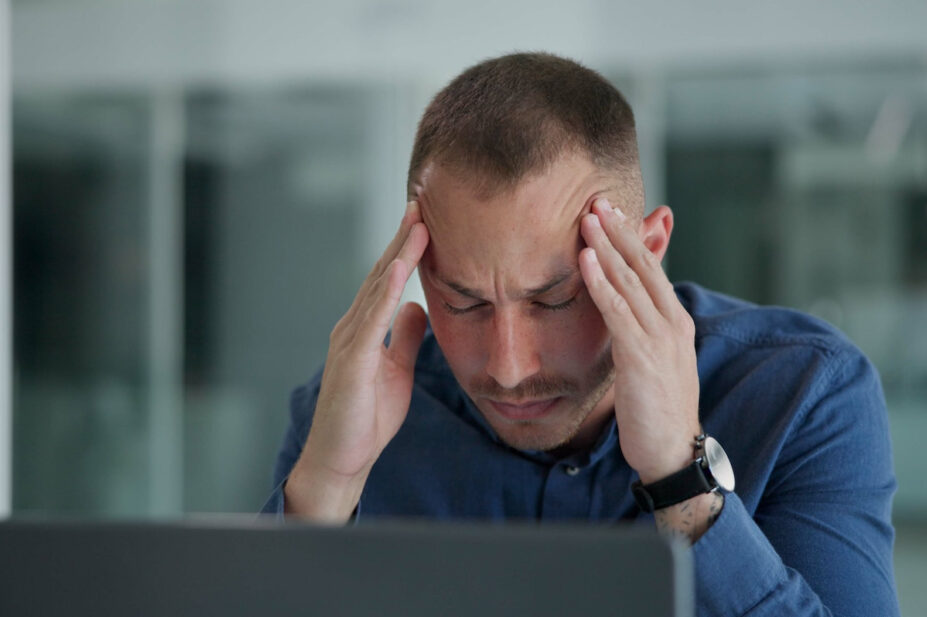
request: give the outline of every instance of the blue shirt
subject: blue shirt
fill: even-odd
[[[886,410],[878,375],[867,359],[843,335],[819,320],[789,309],[760,307],[688,284],[677,284],[676,294],[694,319],[700,384],[700,418],[704,429],[724,446],[736,474],[736,491],[727,495],[719,518],[691,549],[695,560],[697,615],[838,615],[867,617],[899,615],[892,566],[891,502],[895,487]],[[441,519],[651,521],[636,505],[629,488],[638,477],[621,455],[614,419],[590,451],[558,459],[548,453],[517,451],[502,443],[455,380],[432,334],[428,332],[417,359],[413,394],[407,419],[372,469],[357,511],[360,520],[378,516],[411,516]],[[275,469],[275,489],[263,510],[283,517],[283,486],[308,434],[321,379],[319,375],[292,395],[291,420]]]

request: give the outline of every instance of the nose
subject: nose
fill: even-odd
[[[532,323],[523,316],[518,315],[515,307],[498,307],[494,313],[489,345],[489,356],[486,368],[487,373],[496,380],[499,385],[510,390],[540,370],[540,360],[537,352],[536,335]]]

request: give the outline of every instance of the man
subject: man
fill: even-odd
[[[335,523],[381,515],[448,518],[650,520],[662,531],[688,537],[695,557],[699,615],[897,615],[891,560],[890,504],[894,488],[886,414],[878,377],[868,361],[842,335],[817,320],[786,309],[761,308],[687,284],[672,286],[659,266],[673,231],[673,213],[664,205],[646,216],[632,111],[620,94],[599,75],[570,61],[545,54],[516,54],[477,64],[450,83],[429,105],[418,129],[409,172],[409,204],[397,234],[332,332],[324,373],[293,394],[292,420],[276,469],[277,488],[264,511]],[[383,343],[406,280],[417,266],[430,314],[412,302],[400,308],[387,346]],[[734,488],[718,442],[723,443],[737,477]],[[701,461],[707,456],[715,461],[707,471]]]

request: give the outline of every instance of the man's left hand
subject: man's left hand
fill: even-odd
[[[582,221],[582,234],[588,246],[581,251],[579,260],[584,281],[610,332],[615,369],[614,401],[620,446],[628,464],[638,472],[642,483],[648,484],[675,473],[691,463],[694,453],[694,437],[701,433],[698,415],[699,383],[694,342],[695,330],[692,318],[680,303],[656,256],[646,247],[623,213],[614,208],[603,198],[599,198]],[[711,492],[654,512],[655,523],[661,532],[686,538],[694,544],[719,516],[725,500],[720,493]]]
[[[693,461],[694,437],[701,432],[698,417],[699,389],[692,318],[680,303],[657,258],[641,241],[638,231],[624,214],[600,196],[582,222],[582,234],[587,245],[580,254],[580,268],[589,293],[602,315],[612,337],[612,354],[616,370],[614,389],[616,414],[621,449],[629,465],[637,471],[645,484],[661,479],[682,469]]]

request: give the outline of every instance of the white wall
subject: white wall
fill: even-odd
[[[9,5],[8,0],[0,0],[0,519],[7,517],[11,513],[12,435],[11,386],[11,329],[11,234],[12,212],[11,208],[10,105],[10,52]]]
[[[487,57],[516,49],[545,49],[574,57],[595,66],[645,67],[662,64],[736,62],[743,60],[829,58],[841,60],[889,54],[927,55],[927,3],[920,0],[834,0],[745,3],[734,0],[707,0],[695,3],[679,0],[574,0],[570,2],[479,0],[444,2],[433,0],[342,0],[338,2],[312,2],[304,0],[49,0],[17,3],[13,13],[15,86],[78,86],[201,81],[212,82],[263,81],[310,77],[445,80],[466,65]]]

